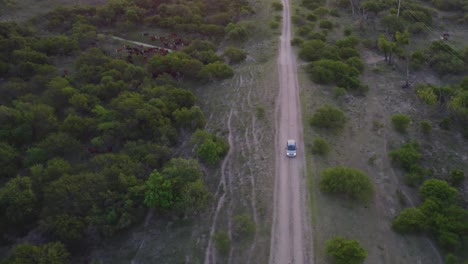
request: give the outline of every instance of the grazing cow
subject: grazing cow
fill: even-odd
[[[142,36],[148,36],[150,34],[146,32],[142,34],[144,35]]]
[[[158,38],[155,36],[151,36],[150,39],[152,41],[154,41]]]

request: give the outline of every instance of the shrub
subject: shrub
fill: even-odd
[[[325,139],[318,137],[314,139],[312,147],[312,152],[313,154],[324,155],[328,154],[330,150],[330,146],[328,142]]]
[[[463,182],[465,177],[464,175],[464,171],[460,169],[453,169],[452,171],[451,169],[449,176],[449,180],[450,184],[454,186],[458,186]]]
[[[256,231],[255,223],[252,221],[250,216],[246,214],[242,214],[234,216],[233,236],[236,238],[241,239],[249,239],[253,237]]]
[[[412,233],[416,232],[423,231],[425,224],[426,216],[417,208],[406,208],[393,220],[392,224],[392,228],[396,231],[402,233]]]
[[[280,22],[274,21],[270,21],[269,25],[271,29],[278,29],[280,24],[278,23]]]
[[[223,55],[229,58],[230,62],[234,63],[238,63],[242,61],[246,58],[247,54],[246,52],[240,49],[230,46],[224,50]]]
[[[195,147],[195,150],[198,156],[206,163],[213,166],[216,165],[227,152],[229,148],[229,146],[224,139],[218,136],[212,134],[207,131],[203,130],[197,130],[192,136],[192,143]]]
[[[428,121],[424,120],[420,122],[420,128],[422,133],[426,135],[428,135],[432,129],[432,124]]]
[[[445,117],[447,118],[442,119],[440,123],[439,124],[440,127],[444,130],[450,130],[451,121],[449,117]]]
[[[326,249],[327,255],[331,256],[336,264],[362,264],[367,256],[367,254],[364,248],[362,248],[357,240],[347,240],[342,237],[334,237],[326,242]]]
[[[308,14],[306,17],[307,20],[310,21],[314,22],[317,21],[317,16],[313,14]]]
[[[346,121],[346,117],[342,111],[336,107],[331,105],[324,105],[316,110],[313,116],[311,117],[310,122],[311,125],[314,126],[327,129],[331,129],[338,130],[343,128]]]
[[[345,95],[346,95],[346,89],[341,87],[336,87],[332,89],[333,98],[335,98],[336,99]]]
[[[281,11],[283,10],[283,6],[281,2],[273,2],[271,5],[274,10],[277,11]]]
[[[332,193],[342,193],[347,195],[354,199],[364,201],[368,201],[372,196],[374,192],[374,188],[372,183],[368,175],[361,171],[353,168],[339,166],[337,167],[329,168],[322,171],[321,176],[320,182],[320,186],[321,190]]]
[[[310,76],[313,81],[321,84],[325,84],[334,83],[341,87],[348,89],[358,89],[361,84],[358,77],[360,72],[359,70],[345,63],[338,61],[334,58],[330,57],[336,54],[334,52],[336,48],[334,49],[327,49],[320,51],[313,51],[322,57],[327,57],[332,59],[322,59],[311,63],[307,66],[307,70]]]
[[[420,165],[418,164],[414,164],[410,166],[409,173],[408,172],[405,176],[405,183],[409,186],[410,186],[414,187],[419,185],[424,177],[426,175],[430,174],[430,170],[424,168]]]
[[[394,129],[401,133],[405,133],[409,124],[410,124],[411,120],[407,115],[401,114],[394,114],[391,119]]]
[[[220,254],[225,256],[228,255],[231,247],[231,242],[228,235],[225,231],[219,231],[213,234],[213,240],[215,241],[215,245],[217,250]]]
[[[294,46],[299,46],[303,44],[304,40],[302,38],[294,37],[291,41],[291,45]]]
[[[325,29],[332,29],[333,27],[333,23],[330,21],[326,20],[322,20],[321,22],[320,20],[319,26],[320,28]]]
[[[402,145],[399,149],[392,150],[389,154],[390,158],[395,162],[399,163],[401,167],[407,171],[410,171],[411,167],[415,164],[421,159],[421,155],[419,151],[419,145],[416,143],[407,143]]]

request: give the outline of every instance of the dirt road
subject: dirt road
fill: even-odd
[[[303,263],[313,263],[313,251],[310,224],[307,203],[305,172],[304,146],[302,132],[301,109],[295,56],[290,44],[291,37],[290,8],[288,0],[282,0],[283,8],[282,34],[280,38],[280,45],[278,61],[278,70],[280,85],[276,113],[276,171],[274,209],[272,232],[271,239],[270,264]],[[297,141],[298,150],[296,158],[287,158],[285,154],[286,142],[289,138]]]

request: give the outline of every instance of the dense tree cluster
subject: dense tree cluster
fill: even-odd
[[[468,211],[462,207],[459,202],[459,192],[454,188],[449,186],[446,181],[435,179],[431,179],[425,181],[419,190],[420,195],[424,202],[418,207],[414,207],[405,209],[393,220],[392,227],[397,231],[403,233],[428,232],[435,236],[440,246],[449,251],[454,251],[460,248],[463,240],[467,239],[468,229]]]
[[[447,109],[449,114],[446,117],[449,121],[452,120],[456,127],[460,128],[463,132],[464,137],[467,138],[468,134],[468,76],[463,78],[460,82],[453,85],[438,86],[433,84],[422,83],[417,85],[415,89],[418,96],[422,100],[427,104],[431,106],[435,106]]]
[[[356,36],[348,36],[338,40],[335,44],[328,44],[318,35],[312,39],[304,41],[300,46],[299,56],[303,59],[310,62],[307,69],[313,81],[324,84],[332,83],[349,90],[354,90],[360,92],[365,92],[368,88],[359,81],[359,75],[364,68],[364,63],[360,58],[359,52],[355,49],[359,42]]]
[[[34,25],[47,32],[46,36],[39,36],[36,28],[9,22],[0,22],[0,164],[2,168],[0,175],[0,227],[2,243],[10,243],[9,238],[23,235],[33,229],[38,230],[43,240],[52,243],[40,245],[18,245],[11,252],[7,263],[63,263],[68,257],[67,248],[73,252],[77,247],[107,237],[140,221],[146,209],[150,206],[163,212],[188,215],[206,206],[210,197],[198,159],[213,167],[228,152],[228,144],[219,136],[202,129],[205,125],[205,118],[192,92],[178,87],[177,81],[206,81],[232,77],[233,71],[216,53],[216,40],[224,36],[245,39],[250,31],[242,19],[254,12],[246,1],[194,1],[175,3],[171,1],[113,0],[102,6],[87,6],[59,7],[46,15],[33,19]],[[99,47],[100,41],[96,34],[104,27],[131,28],[138,25],[147,25],[183,31],[199,38],[181,51],[171,52],[165,56],[154,55],[148,59],[146,64],[136,63],[108,56],[106,50]],[[191,138],[194,147],[191,156],[183,159],[176,156],[174,149]],[[234,63],[245,59],[245,53],[231,46],[224,53]],[[67,60],[67,68],[59,64]]]

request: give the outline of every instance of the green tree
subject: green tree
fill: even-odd
[[[367,201],[370,200],[374,192],[374,187],[368,175],[361,171],[356,169],[342,166],[339,166],[326,169],[321,172],[320,185],[320,189],[326,192],[334,193],[339,194],[344,194],[351,197],[351,198],[363,201]]]
[[[18,224],[20,225],[32,221],[36,216],[38,208],[38,201],[36,195],[33,191],[32,186],[32,180],[28,177],[22,177],[18,176],[9,180],[0,190],[0,210],[5,220],[9,224]]]
[[[332,257],[335,264],[359,264],[363,263],[367,256],[367,254],[364,248],[362,248],[357,240],[348,240],[342,237],[338,236],[330,239],[326,242],[325,247],[327,254]]]
[[[426,120],[424,120],[420,122],[420,128],[423,134],[428,135],[432,129],[432,124],[428,121]]]
[[[227,46],[223,52],[223,56],[227,57],[231,63],[238,63],[242,61],[246,58],[247,54],[246,52],[242,50],[232,46]]]
[[[6,177],[10,177],[14,176],[17,172],[19,165],[18,160],[19,162],[19,159],[18,154],[19,156],[18,150],[9,144],[8,143],[0,142],[0,178]]]
[[[394,129],[401,133],[406,133],[407,128],[411,121],[411,119],[409,116],[402,114],[394,114],[391,119]]]
[[[52,242],[38,246],[25,243],[16,245],[11,251],[9,257],[3,262],[6,264],[46,264],[44,263],[53,264],[61,264],[68,263],[69,257],[69,253],[66,248],[62,243],[58,242]]]
[[[328,142],[325,139],[318,137],[314,139],[312,146],[312,153],[315,154],[320,155],[324,155],[328,154],[330,150],[330,146]]]
[[[238,214],[240,215],[235,215],[233,218],[233,237],[240,240],[247,240],[252,238],[255,236],[256,228],[255,224],[252,220],[250,216],[247,214]]]
[[[314,115],[310,119],[310,124],[317,127],[322,128],[329,129],[338,130],[343,128],[346,121],[346,117],[342,111],[334,106],[330,105],[323,105],[315,111]]]
[[[392,56],[394,51],[396,47],[396,45],[394,42],[387,40],[385,36],[382,34],[380,34],[378,40],[378,46],[380,50],[384,52],[385,60],[386,61],[388,61],[388,64],[392,65]]]
[[[401,165],[402,168],[408,171],[410,170],[413,165],[420,161],[421,157],[421,156],[418,143],[406,143],[401,146],[401,147],[390,152],[389,155],[392,160],[392,161],[396,162]]]
[[[220,62],[213,62],[215,63],[210,63],[204,66],[203,67],[198,76],[204,80],[215,79],[226,79],[232,77],[234,74],[233,70],[230,66]]]
[[[230,146],[221,138],[217,136],[213,135],[207,131],[203,130],[196,130],[192,137],[192,142],[195,146],[195,150],[200,158],[209,165],[214,165],[218,163],[221,159],[227,152]]]
[[[465,178],[464,171],[460,169],[452,169],[449,174],[449,182],[454,186],[459,186],[463,182]]]
[[[277,11],[281,11],[283,10],[283,6],[281,2],[273,2],[271,5],[274,10]]]
[[[165,178],[155,169],[150,175],[146,183],[146,191],[145,193],[144,204],[149,207],[161,209],[171,209],[174,203],[174,197],[171,180]]]
[[[410,233],[419,232],[425,230],[425,225],[426,215],[417,208],[407,208],[402,211],[399,214],[392,222],[392,228],[397,231],[403,233]]]
[[[228,255],[231,248],[231,241],[228,235],[225,231],[219,231],[213,234],[213,239],[215,242],[216,248],[217,250],[220,254],[225,256]]]
[[[458,197],[458,193],[456,189],[450,186],[446,181],[437,179],[430,179],[425,181],[423,185],[420,187],[419,192],[423,199],[432,199],[439,202],[443,204],[453,204]]]

